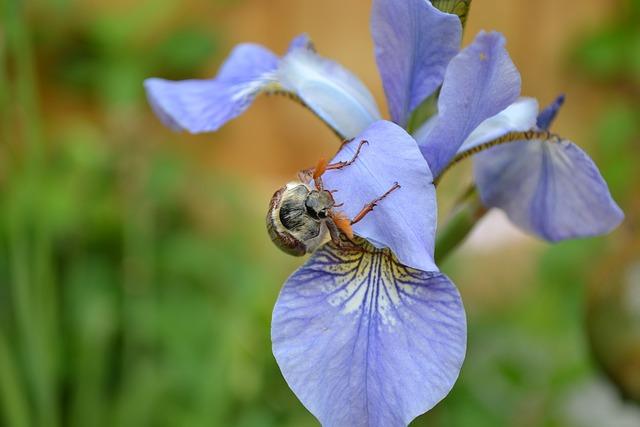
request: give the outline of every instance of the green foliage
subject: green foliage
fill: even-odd
[[[42,80],[46,92],[63,90],[88,109],[87,114],[67,114],[61,123],[45,116],[45,135],[29,132],[41,122],[29,36],[19,8],[13,9],[8,58],[23,68],[0,66],[11,74],[0,81],[8,96],[0,100],[2,131],[13,136],[0,147],[0,354],[0,426],[192,426],[233,425],[260,426],[314,425],[284,382],[270,352],[269,326],[272,307],[281,284],[296,263],[273,250],[263,227],[263,214],[254,208],[255,199],[267,204],[247,186],[197,166],[172,145],[147,142],[154,137],[140,123],[149,113],[142,94],[142,79],[152,73],[169,77],[195,76],[215,52],[215,38],[198,28],[176,29],[164,41],[135,45],[133,34],[148,31],[150,2],[134,7],[131,15],[95,16],[92,22],[74,21],[69,15],[64,37],[46,38],[43,26],[35,36],[35,54],[49,71]],[[170,14],[180,3],[163,3],[165,12]],[[64,105],[46,104],[45,109],[57,112]],[[91,119],[95,114],[105,119],[105,124]],[[29,108],[18,111],[9,102]]]
[[[610,81],[615,80],[617,84],[634,85],[638,91],[640,87],[640,27],[638,23],[640,19],[640,3],[636,0],[628,0],[621,5],[620,12],[609,25],[587,36],[580,44],[573,54],[585,72],[590,76],[601,81]]]

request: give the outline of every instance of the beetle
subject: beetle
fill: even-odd
[[[352,226],[364,218],[382,200],[401,186],[396,182],[386,193],[367,204],[363,208],[353,219],[349,219],[345,214],[337,210],[343,204],[336,204],[333,194],[336,190],[332,191],[324,188],[322,177],[325,171],[341,169],[350,165],[357,159],[363,146],[367,145],[369,141],[361,140],[355,154],[351,160],[328,164],[325,159],[320,160],[315,168],[303,170],[298,173],[298,180],[290,182],[276,191],[271,199],[266,218],[267,229],[271,239],[279,248],[290,255],[299,256],[314,252],[318,248],[330,240],[338,246],[342,246],[344,241],[341,236],[346,237],[348,241],[352,241],[353,237]],[[343,146],[353,141],[349,140],[343,142]],[[314,187],[309,184],[313,179]]]

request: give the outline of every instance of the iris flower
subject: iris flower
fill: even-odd
[[[537,103],[531,99],[520,99],[520,76],[506,50],[501,34],[481,32],[469,46],[460,51],[462,25],[458,16],[442,12],[426,0],[373,0],[371,23],[377,65],[381,75],[391,120],[383,120],[370,92],[351,72],[316,52],[307,36],[296,37],[282,58],[256,44],[237,45],[214,79],[176,82],[153,78],[144,82],[151,106],[166,126],[195,133],[214,131],[246,110],[260,92],[287,94],[309,108],[343,138],[357,141],[344,144],[332,162],[352,160],[360,141],[368,141],[353,164],[338,170],[329,170],[323,175],[324,187],[335,191],[335,198],[346,215],[353,219],[362,206],[384,193],[397,182],[401,187],[382,200],[371,213],[352,227],[361,248],[337,246],[330,242],[319,248],[285,283],[274,308],[272,324],[273,353],[289,386],[303,403],[325,426],[404,426],[434,406],[449,393],[459,374],[466,350],[466,320],[461,298],[454,284],[435,265],[436,201],[435,179],[461,156],[491,145],[476,161],[476,176],[483,202],[506,210],[514,222],[550,240],[558,238],[605,231],[620,219],[609,211],[617,209],[594,165],[572,143],[527,140],[527,135],[548,135],[536,127]],[[439,89],[438,113],[412,135],[405,130],[413,112]],[[588,220],[564,230],[567,212],[597,202]],[[521,143],[497,146],[511,134],[524,138]],[[526,164],[527,170],[510,170],[511,156]]]
[[[502,208],[514,224],[539,237],[552,242],[581,237],[595,236],[607,233],[617,227],[625,216],[612,198],[607,185],[597,167],[587,154],[572,142],[547,132],[564,101],[564,96],[560,96],[538,116],[535,129],[543,132],[530,132],[529,140],[515,138],[515,142],[497,146],[474,156],[474,175],[481,199],[486,206]]]

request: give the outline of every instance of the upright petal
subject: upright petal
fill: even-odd
[[[284,90],[297,95],[304,103],[336,132],[345,139],[353,137],[362,131],[373,122],[380,119],[380,115],[373,97],[364,84],[355,76],[338,63],[322,57],[314,51],[309,39],[298,38],[282,60],[278,70],[277,77]]]
[[[374,0],[371,21],[371,30],[375,45],[376,60],[379,68],[392,119],[401,126],[405,126],[412,111],[418,106],[441,85],[447,65],[459,50],[462,31],[461,23],[457,16],[441,12],[426,0]]]
[[[295,394],[325,427],[404,427],[415,417],[431,408],[448,394],[459,374],[466,347],[466,319],[459,293],[447,277],[439,273],[430,273],[404,267],[387,251],[380,251],[368,246],[362,251],[339,250],[330,243],[314,253],[307,263],[292,275],[284,285],[273,312],[272,331],[273,351],[284,377]]]
[[[438,104],[439,113],[437,122],[425,139],[418,142],[422,151],[430,166],[434,176],[438,176],[472,132],[485,120],[499,113],[513,103],[519,97],[521,84],[520,76],[505,48],[505,38],[498,33],[489,33],[481,32],[473,43],[456,56],[450,63],[447,69]]]
[[[156,78],[145,79],[145,87],[150,104],[163,123],[175,130],[184,130],[195,133],[215,131],[227,122],[244,112],[251,104],[257,94],[275,84],[274,75],[279,59],[272,53],[259,45],[249,44],[241,44],[236,47],[223,65],[216,79],[210,80],[196,80],[172,81]]]
[[[538,102],[533,98],[521,98],[498,114],[484,121],[472,132],[459,149],[458,153],[464,152],[480,145],[491,141],[505,135],[510,132],[525,131],[535,128],[538,115]]]
[[[353,219],[365,205],[384,194],[397,183],[401,186],[378,203],[376,207],[353,227],[356,234],[370,241],[380,248],[389,247],[404,265],[427,271],[438,271],[433,260],[437,212],[435,192],[430,171],[413,138],[397,125],[387,121],[378,121],[344,147],[332,162],[347,161],[353,158],[362,141],[366,141],[354,163],[339,170],[329,170],[323,176],[325,188],[338,191],[334,194],[336,201],[345,205],[341,208],[348,217]]]
[[[554,102],[544,109],[540,114],[537,119],[537,126],[542,129],[549,129],[554,120],[565,101],[565,95],[561,93],[554,101]]]
[[[566,239],[599,235],[613,230],[622,220],[624,215],[611,196],[606,183],[593,162],[577,145],[565,140],[546,141],[536,140],[518,142],[496,147],[474,156],[474,175],[481,199],[486,206],[501,208],[516,225],[546,240],[554,242]]]

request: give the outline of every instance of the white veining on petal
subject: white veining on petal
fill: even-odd
[[[348,138],[354,137],[372,123],[381,117],[374,99],[370,92],[360,80],[336,62],[323,58],[312,51],[298,48],[292,51],[283,57],[278,70],[278,79],[285,89],[297,94],[312,110],[342,135]]]
[[[411,286],[396,283],[391,262],[386,256],[378,255],[376,256],[363,256],[355,270],[350,274],[339,278],[338,285],[342,289],[329,299],[329,303],[336,307],[340,307],[343,314],[359,313],[364,311],[371,315],[370,311],[373,307],[378,312],[384,325],[393,326],[397,321],[393,311],[402,304],[398,286],[409,295],[415,293]]]
[[[254,80],[247,82],[243,82],[236,85],[232,86],[232,90],[233,94],[231,99],[235,102],[244,100],[253,96],[260,92],[266,92],[280,89],[280,86],[276,79],[276,76],[274,72],[268,72],[263,74]]]
[[[537,100],[533,98],[522,97],[501,112],[494,116],[485,120],[469,135],[458,151],[460,153],[468,150],[502,136],[513,131],[526,131],[535,127],[539,108]]]
[[[387,250],[377,250],[365,242],[363,250],[341,249],[329,244],[315,252],[306,264],[293,274],[286,282],[276,304],[272,325],[273,351],[285,378],[292,389],[309,410],[327,427],[352,426],[404,427],[415,417],[431,408],[449,392],[459,373],[466,347],[466,321],[459,294],[448,278],[440,273],[430,273],[405,267]]]

